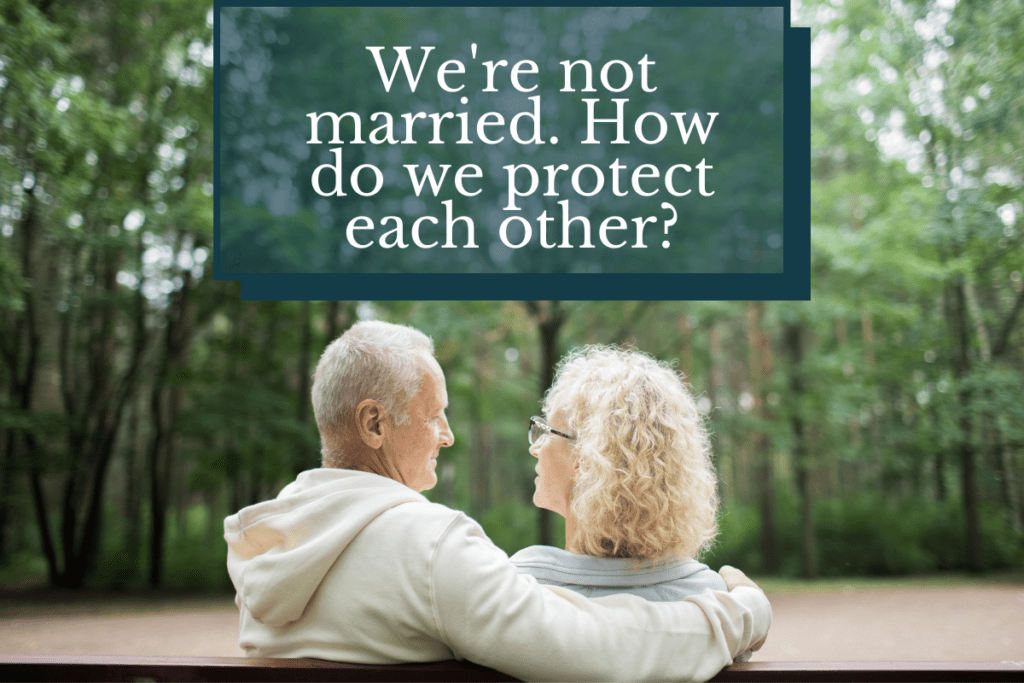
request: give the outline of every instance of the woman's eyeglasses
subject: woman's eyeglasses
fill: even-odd
[[[540,416],[534,416],[530,418],[528,435],[528,439],[531,446],[535,444],[544,436],[549,433],[565,438],[571,441],[575,439],[575,437],[554,429],[547,425],[545,421]]]

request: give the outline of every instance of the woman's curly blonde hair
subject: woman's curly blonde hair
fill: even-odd
[[[554,382],[545,397],[544,410],[549,417],[559,411],[568,431],[576,437],[572,443],[579,470],[569,504],[577,522],[567,550],[580,554],[655,560],[677,555],[695,557],[712,543],[717,533],[718,495],[708,433],[689,388],[671,366],[636,350],[605,346],[589,346],[573,351],[560,362]]]

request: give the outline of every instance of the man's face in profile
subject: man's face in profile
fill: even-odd
[[[440,367],[433,358],[425,357],[422,383],[419,391],[408,406],[409,421],[401,425],[390,424],[389,437],[384,441],[383,448],[388,458],[395,466],[408,486],[418,492],[433,488],[437,482],[436,470],[438,454],[441,448],[453,445],[454,439],[445,414],[448,402],[445,380]]]

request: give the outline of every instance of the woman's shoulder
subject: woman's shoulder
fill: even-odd
[[[578,590],[586,586],[592,585],[592,576],[595,568],[600,569],[600,562],[593,561],[607,558],[597,558],[575,554],[556,547],[541,545],[525,547],[514,554],[509,559],[520,573],[534,576],[540,584],[563,586]]]
[[[558,563],[564,561],[565,556],[572,556],[574,554],[556,547],[543,545],[532,545],[524,548],[513,554],[510,558],[513,563],[528,565],[539,563]]]
[[[706,565],[696,560],[687,558],[680,568],[679,576],[673,580],[665,582],[659,585],[659,592],[664,595],[663,600],[676,600],[702,592],[706,589],[718,591],[724,591],[728,590],[726,583],[719,573]]]
[[[687,557],[672,557],[656,562],[638,560],[630,558],[610,558],[576,554],[550,546],[530,546],[519,551],[510,558],[521,573],[531,574],[543,583],[587,586],[620,590],[638,587],[659,585],[698,593],[705,588],[725,590],[725,583],[718,574],[700,562]]]

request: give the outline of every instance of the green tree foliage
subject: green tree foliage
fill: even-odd
[[[932,470],[938,491],[947,490],[946,471],[955,461],[964,513],[965,565],[980,569],[985,563],[979,513],[988,477],[1003,482],[1003,498],[1015,531],[1021,530],[1017,454],[1005,444],[1020,441],[1017,428],[991,410],[992,400],[1020,403],[1022,392],[1020,314],[1024,304],[1020,190],[1024,176],[1020,146],[1024,116],[1019,55],[1024,47],[1024,34],[1014,27],[1024,6],[1019,2],[895,2],[808,3],[800,10],[812,21],[817,66],[813,74],[812,193],[815,296],[830,299],[843,373],[857,386],[861,409],[849,405],[851,434],[870,448],[872,476],[885,489],[911,479],[919,487],[923,473]],[[1017,380],[992,381],[1004,372]]]
[[[117,449],[120,429],[146,374],[155,372],[153,418],[159,425],[165,416],[158,400],[169,369],[180,366],[193,322],[188,301],[199,282],[212,230],[210,40],[210,13],[205,3],[177,2],[77,5],[16,0],[4,4],[0,20],[3,71],[0,101],[3,137],[0,196],[3,208],[4,375],[8,388],[3,419],[16,424],[4,434],[3,482],[6,490],[19,470],[27,470],[43,550],[53,583],[77,588],[94,565],[100,542],[107,477]]]
[[[84,5],[9,0],[0,14],[0,564],[42,564],[55,585],[225,587],[221,519],[245,505],[273,496],[296,472],[319,465],[319,445],[307,398],[312,372],[322,348],[356,320],[372,317],[414,325],[431,335],[447,378],[455,445],[442,454],[432,499],[470,512],[505,551],[561,538],[560,521],[542,517],[531,504],[534,461],[527,452],[526,419],[538,411],[554,359],[587,342],[630,344],[676,364],[688,379],[712,430],[723,508],[720,539],[708,561],[791,574],[893,573],[1020,566],[1024,395],[1022,184],[1024,180],[1024,36],[1018,27],[1022,2],[803,2],[794,16],[812,26],[812,300],[808,302],[241,302],[237,284],[212,281],[206,267],[212,232],[212,14],[206,5],[183,1]],[[263,74],[260,55],[224,53],[222,102],[232,125],[249,126],[261,85],[284,90],[306,87],[287,69],[307,69],[326,85],[362,42],[337,39],[319,61],[300,37],[324,30],[343,36],[409,36],[417,9],[369,26],[355,9],[336,9],[344,21],[314,26],[286,13],[230,9],[237,30],[260,34],[284,71]],[[261,191],[278,162],[298,163],[288,148],[268,139],[269,155],[228,148],[222,182]],[[311,231],[313,242],[292,241],[306,258],[327,230],[319,215],[272,222],[275,230]],[[486,163],[476,146],[434,161]],[[353,109],[376,110],[375,95],[369,89],[352,92]],[[510,28],[492,21],[495,44]]]

